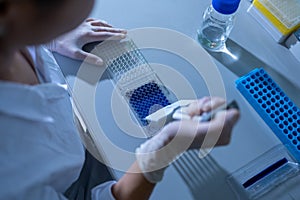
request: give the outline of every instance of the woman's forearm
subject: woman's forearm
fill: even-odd
[[[117,200],[140,200],[149,199],[150,196],[155,186],[155,184],[151,183],[145,179],[137,163],[138,162],[135,162],[128,171],[112,188],[112,192],[114,196]]]

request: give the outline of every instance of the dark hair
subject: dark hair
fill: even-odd
[[[56,4],[60,2],[63,2],[63,0],[33,0],[38,4],[43,5],[47,5]]]
[[[56,7],[59,3],[63,3],[64,0],[28,0],[34,2],[39,8],[43,10],[46,9],[51,9],[56,8],[55,5]],[[7,9],[8,1],[6,0],[2,1],[0,0],[0,14],[5,13]],[[24,1],[26,0],[22,0]]]
[[[5,12],[7,7],[7,2],[5,1],[0,1],[0,14]]]
[[[34,0],[34,1],[38,6],[42,8],[47,8],[48,6],[48,8],[52,6],[59,4],[57,3],[61,3],[65,0]]]
[[[47,11],[51,10],[52,11],[56,9],[59,4],[63,4],[65,0],[33,0],[33,1],[36,5],[36,6],[39,10],[39,11],[41,14],[46,13],[50,13],[48,12],[44,12]]]

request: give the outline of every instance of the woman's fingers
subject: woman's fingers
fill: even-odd
[[[93,31],[98,32],[108,32],[117,33],[121,33],[125,34],[128,32],[124,29],[116,28],[109,27],[97,26],[93,26],[92,29]]]
[[[122,33],[126,34],[128,32],[125,29],[115,28],[111,25],[106,22],[107,21],[100,20],[96,20],[92,18],[89,18],[85,21],[89,23],[87,24],[90,24],[92,30],[96,32],[109,32],[118,33]]]
[[[210,101],[205,102],[202,108],[203,112],[208,112],[219,107],[225,103],[225,99],[224,99],[220,97],[212,97],[210,100]]]
[[[225,101],[223,98],[217,97],[204,97],[198,100],[195,100],[195,102],[190,104],[188,107],[184,108],[182,108],[182,112],[186,113],[192,117],[196,115],[200,115],[204,112],[208,112],[212,110],[217,108],[225,103]]]
[[[126,38],[126,34],[121,33],[107,32],[92,32],[94,33],[90,33],[86,36],[86,40],[85,42],[87,43],[99,41],[110,40],[120,40]]]
[[[113,26],[109,24],[105,21],[101,20],[89,20],[91,21],[87,21],[93,26],[98,26],[109,27],[113,27]]]
[[[93,18],[88,18],[84,21],[89,22],[97,20]]]
[[[194,100],[196,101],[192,103],[187,107],[182,109],[182,112],[186,113],[192,117],[196,115],[200,115],[202,112],[202,108],[205,103],[209,102],[211,98],[209,97],[204,97],[198,100]]]
[[[210,148],[216,146],[221,146],[229,144],[231,138],[232,130],[239,118],[239,114],[238,110],[234,109],[223,111],[218,112],[214,118],[210,121],[206,122],[200,122],[202,123],[197,122],[189,121],[190,122],[184,125],[183,124],[187,122],[182,122],[182,126],[185,127],[183,132],[189,136],[194,138],[190,148]]]
[[[126,29],[115,28],[106,22],[102,20],[96,20],[93,18],[88,18],[85,23],[82,24],[82,30],[83,28],[85,32],[86,33],[82,34],[82,39],[80,43],[84,44],[92,42],[108,40],[120,40],[125,38],[127,33]]]
[[[237,121],[239,118],[240,114],[238,110],[236,109],[231,109],[227,110],[221,111],[217,113],[216,114],[213,120],[212,118],[212,121],[218,121],[219,124],[221,122],[224,121],[223,119],[225,119],[225,125],[226,124],[233,126]]]
[[[239,118],[239,111],[236,109],[231,109],[227,110],[219,111],[212,120],[204,122],[200,122],[191,120],[182,120],[174,121],[170,123],[163,128],[162,133],[167,139],[164,140],[165,144],[175,145],[174,148],[178,148],[183,151],[188,149],[203,148],[211,148],[215,146],[219,146],[226,145],[230,142],[231,138],[232,130],[234,126]],[[207,109],[211,109],[225,102],[223,98],[215,97],[206,97],[192,103],[186,110],[191,109],[189,113],[193,113],[199,112],[204,105],[206,105]]]
[[[216,145],[226,145],[230,143],[232,130],[239,118],[239,111],[235,109],[231,109],[227,110],[218,112],[214,118],[215,119],[212,119],[210,123],[210,127],[208,131],[208,135],[211,134],[217,139],[215,142],[216,142]]]

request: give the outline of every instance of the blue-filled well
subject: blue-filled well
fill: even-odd
[[[262,68],[260,69],[256,69],[252,71],[248,74],[240,78],[236,82],[236,87],[257,112],[266,123],[267,124],[295,158],[300,163],[300,110],[282,90]]]
[[[136,114],[142,125],[144,126],[148,125],[148,123],[144,118],[148,116],[150,114],[156,111],[157,110],[153,109],[154,105],[158,109],[165,106],[170,105],[169,101],[158,84],[154,82],[149,82],[137,88],[132,91],[129,97],[129,104]]]

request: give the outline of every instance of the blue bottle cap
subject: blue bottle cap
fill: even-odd
[[[220,13],[225,14],[231,14],[235,12],[238,8],[240,1],[241,0],[212,0],[212,5],[214,9]]]

